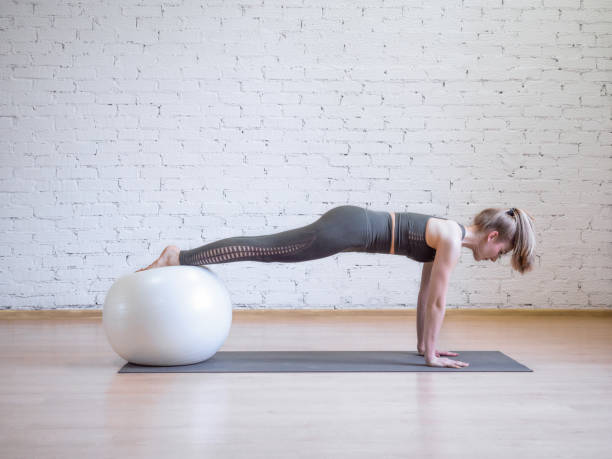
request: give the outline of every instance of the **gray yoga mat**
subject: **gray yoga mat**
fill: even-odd
[[[302,372],[480,372],[529,372],[533,371],[499,351],[456,351],[459,355],[451,358],[469,363],[469,367],[457,368],[428,367],[425,363],[424,357],[409,351],[226,351],[217,353],[208,360],[194,364],[177,366],[151,366],[137,365],[129,362],[120,369],[118,373],[237,373]]]

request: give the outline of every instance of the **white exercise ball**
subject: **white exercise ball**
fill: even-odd
[[[106,296],[103,308],[103,325],[108,339],[114,351],[127,361],[135,364],[159,366],[186,365],[207,360],[217,352],[228,336],[232,320],[232,306],[229,293],[217,275],[208,268],[192,266],[170,266],[132,273],[119,278],[111,287]]]

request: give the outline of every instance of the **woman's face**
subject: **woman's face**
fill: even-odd
[[[474,251],[474,257],[476,261],[482,261],[489,260],[495,262],[502,255],[512,250],[510,242],[501,240],[499,238],[498,231],[492,231],[481,240]]]

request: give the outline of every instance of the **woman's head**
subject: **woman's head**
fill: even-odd
[[[522,274],[533,269],[535,258],[535,249],[536,241],[533,221],[536,220],[526,212],[517,208],[512,208],[508,210],[496,208],[487,208],[476,215],[473,222],[480,239],[476,249],[478,253],[479,259],[490,259],[495,262],[498,257],[512,250],[511,266]]]

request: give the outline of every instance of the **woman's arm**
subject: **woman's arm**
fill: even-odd
[[[461,245],[453,239],[441,241],[436,251],[436,255],[432,266],[425,315],[425,321],[423,337],[425,350],[425,359],[428,366],[448,366],[457,367],[468,366],[465,363],[441,357],[436,357],[436,342],[445,314],[446,295],[451,274],[458,261],[460,254]]]
[[[417,350],[419,354],[424,354],[425,349],[423,332],[425,320],[425,313],[428,296],[430,278],[433,262],[427,262],[423,264],[420,288],[418,296],[417,305]]]

